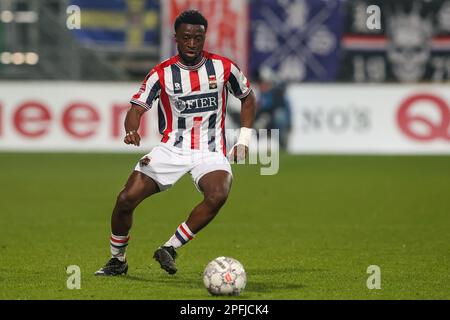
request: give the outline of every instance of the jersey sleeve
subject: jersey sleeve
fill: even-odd
[[[227,87],[229,90],[236,98],[241,99],[247,96],[251,91],[250,83],[241,70],[233,63],[231,63],[230,72],[229,78],[227,83]]]
[[[153,69],[146,77],[142,83],[140,88],[138,92],[134,94],[130,101],[133,104],[139,105],[147,110],[151,108],[153,101],[159,97],[161,89],[158,73]]]

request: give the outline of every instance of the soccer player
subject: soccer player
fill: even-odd
[[[193,10],[183,11],[177,18],[174,25],[178,54],[154,67],[145,78],[139,90],[131,99],[131,107],[128,111],[125,120],[125,143],[140,146],[140,138],[138,131],[141,116],[150,109],[154,100],[158,99],[159,130],[162,135],[162,141],[137,163],[124,188],[118,196],[111,218],[111,235],[110,240],[111,258],[104,267],[97,271],[95,275],[118,275],[127,273],[126,248],[130,239],[129,234],[132,224],[133,211],[141,201],[155,193],[169,189],[185,174],[189,172],[197,189],[203,193],[203,199],[191,212],[186,221],[180,224],[166,242],[155,251],[153,257],[167,273],[172,274],[178,272],[175,262],[176,250],[187,243],[214,218],[227,199],[232,183],[232,171],[227,157],[234,161],[242,160],[247,156],[252,127],[256,111],[255,99],[248,80],[236,64],[229,59],[203,50],[208,24],[200,12]],[[241,100],[241,128],[238,140],[228,155],[226,150],[225,129],[225,118],[228,92]]]

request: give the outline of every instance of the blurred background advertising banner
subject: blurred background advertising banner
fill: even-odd
[[[288,97],[293,105],[293,125],[289,139],[288,150],[293,153],[344,153],[367,154],[450,154],[450,91],[448,85],[432,85],[428,84],[404,85],[340,85],[321,86],[310,84],[299,84],[291,86],[288,90]]]
[[[367,1],[361,0],[359,1],[346,1],[345,8],[344,33],[342,39],[342,60],[338,80],[342,81],[369,82],[413,82],[424,81],[441,82],[450,80],[450,1],[444,0],[423,1],[419,0],[403,0],[389,1],[373,0]],[[367,16],[366,8],[370,5],[379,5],[381,14],[381,28],[371,30],[366,26]]]
[[[251,29],[252,35],[250,51],[250,64],[251,74],[255,74],[262,66],[273,70],[280,80],[287,81],[330,81],[335,79],[338,67],[338,56],[340,45],[343,3],[338,0],[299,0],[295,1],[285,0],[253,0],[251,4]]]
[[[160,38],[159,23],[159,1],[151,0],[116,0],[110,1],[88,0],[70,0],[70,5],[75,5],[79,7],[81,12],[81,28],[72,30],[77,38],[83,43],[90,46],[116,46],[130,48],[138,48],[148,46],[158,46]]]
[[[236,62],[241,69],[247,73],[249,32],[249,23],[248,0],[165,0],[160,2],[162,6],[161,47],[161,59],[166,59],[176,54],[176,44],[174,40],[174,23],[176,18],[183,10],[194,9],[201,11],[208,21],[208,28],[205,46],[205,50],[214,53],[227,57]]]
[[[124,83],[67,82],[63,83],[47,82],[30,82],[19,85],[13,82],[0,84],[0,150],[17,151],[96,151],[147,152],[160,141],[160,135],[158,131],[158,122],[157,107],[153,106],[151,110],[145,113],[141,123],[140,131],[142,139],[140,148],[123,144],[124,130],[123,125],[126,113],[130,106],[129,100],[133,93],[140,88],[134,84]]]

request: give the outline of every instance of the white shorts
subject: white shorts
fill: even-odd
[[[232,176],[232,171],[229,161],[222,153],[218,152],[192,150],[182,150],[176,147],[168,146],[162,143],[153,148],[150,153],[141,158],[135,167],[135,171],[139,171],[152,178],[158,184],[160,191],[165,191],[175,184],[183,175],[189,172],[198,191],[202,192],[198,184],[201,178],[206,174],[213,171],[221,170],[229,172]],[[146,166],[140,162],[147,157],[150,160]]]

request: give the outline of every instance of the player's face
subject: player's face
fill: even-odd
[[[195,64],[201,60],[201,54],[204,46],[205,38],[206,33],[203,25],[195,25],[182,23],[178,28],[175,35],[178,51],[184,63],[189,64]]]

